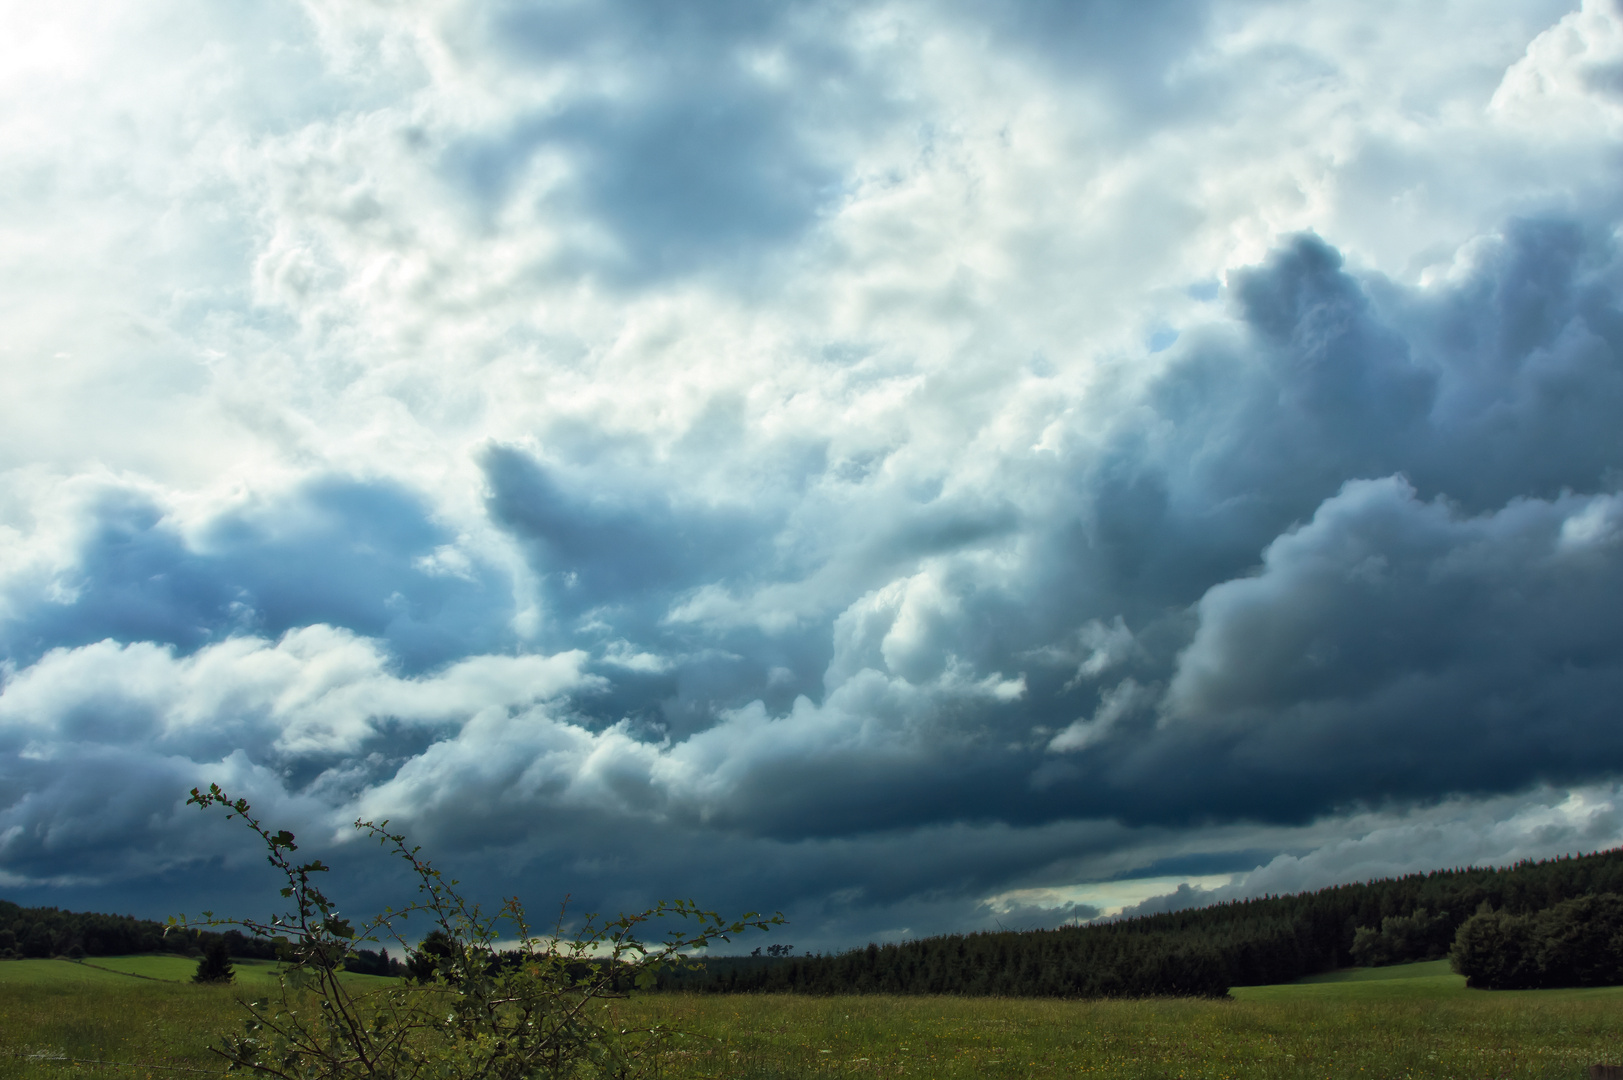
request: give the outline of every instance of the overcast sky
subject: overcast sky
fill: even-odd
[[[1623,844],[1623,11],[1614,0],[1163,0],[749,2],[60,0],[0,8],[0,896],[153,915],[267,895],[266,867],[233,827],[182,805],[191,786],[217,781],[332,860],[370,865],[347,823],[389,817],[477,892],[612,911],[671,896],[789,915],[779,939],[818,949],[1301,887]],[[377,867],[344,880],[355,908],[401,900]]]

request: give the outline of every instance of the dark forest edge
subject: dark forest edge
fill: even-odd
[[[1057,997],[1223,996],[1233,986],[1277,984],[1348,966],[1380,966],[1449,957],[1471,987],[1495,989],[1623,984],[1623,849],[1496,868],[1451,869],[1115,921],[1043,930],[948,935],[821,955],[709,957],[701,965],[661,970],[656,988],[714,993],[785,992],[822,995],[871,993]],[[121,916],[31,908],[0,900],[0,957],[106,956],[165,951],[197,957],[218,939],[233,958],[277,959],[285,944],[232,930],[216,933]],[[427,955],[409,955],[405,964],[382,951],[356,950],[345,966],[369,974],[406,974],[429,965]]]
[[[663,973],[660,988],[713,992],[877,993],[1063,997],[1224,996],[1230,987],[1277,984],[1348,966],[1380,966],[1450,957],[1472,987],[1492,989],[1623,984],[1623,871],[1623,849],[1496,868],[1451,869],[1115,921],[1054,929],[950,935],[785,960],[746,957],[709,959],[702,969]]]
[[[122,915],[67,911],[52,907],[24,908],[12,902],[0,899],[0,960],[11,959],[65,957],[71,959],[163,953],[195,958],[205,956],[215,945],[223,945],[229,958],[275,961],[289,959],[287,939],[257,937],[232,928],[221,932],[173,925]],[[406,972],[405,964],[389,955],[387,948],[376,950],[357,949],[346,961],[346,970],[373,975],[400,975]]]

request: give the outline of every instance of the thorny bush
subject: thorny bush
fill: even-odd
[[[456,880],[447,879],[385,822],[357,821],[354,826],[408,862],[418,882],[419,898],[358,925],[341,915],[314,877],[330,869],[319,860],[294,862],[295,836],[286,830],[273,831],[250,814],[250,805],[211,784],[206,792],[193,788],[189,802],[242,820],[266,846],[268,859],[285,881],[281,894],[292,908],[267,922],[202,915],[201,925],[240,927],[258,936],[285,940],[285,962],[274,995],[247,1002],[244,1034],[224,1037],[216,1051],[227,1060],[227,1069],[290,1080],[518,1080],[535,1077],[636,1077],[654,1072],[671,1031],[660,1028],[626,1029],[617,1025],[610,1001],[653,986],[658,969],[690,963],[689,953],[749,929],[782,924],[784,918],[751,913],[730,921],[689,901],[674,901],[605,922],[588,915],[581,927],[566,933],[564,908],[549,933],[536,933],[516,897],[489,914],[458,893]],[[432,948],[415,952],[412,977],[381,985],[341,978],[345,963],[362,943],[391,940],[408,949],[401,923],[415,915],[432,921]],[[674,920],[680,924],[659,944],[644,943],[638,934]],[[183,915],[170,924],[191,925]]]

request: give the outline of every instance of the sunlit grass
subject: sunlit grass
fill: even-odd
[[[190,982],[197,968],[197,958],[169,955],[144,955],[125,957],[89,958],[81,962],[82,966],[126,976],[132,975],[172,982]],[[280,965],[274,961],[233,959],[234,983],[245,986],[274,985]]]
[[[197,959],[171,955],[94,958],[81,962],[62,960],[0,961],[0,1080],[84,1077],[87,1070],[108,1071],[104,1066],[73,1065],[70,1059],[125,1063],[136,1067],[112,1070],[121,1075],[179,1076],[174,1067],[220,1071],[222,1061],[207,1049],[218,1033],[240,1031],[242,1022],[241,998],[274,987],[277,964],[267,961],[233,960],[237,980],[227,985],[201,986],[191,982]],[[372,976],[345,975],[361,986],[387,982]]]
[[[669,1025],[684,1031],[663,1062],[665,1078],[787,1078],[858,1075],[954,1078],[1071,1076],[1183,1078],[1342,1077],[1557,1077],[1577,1080],[1590,1062],[1623,1060],[1623,990],[1472,992],[1442,964],[1344,972],[1289,986],[1237,989],[1232,1000],[1073,1002],[1005,999],[652,995],[613,1006],[628,1023]],[[33,1054],[218,1070],[219,1061],[206,1051],[213,1033],[240,1027],[237,998],[255,988],[154,982],[61,961],[0,962],[0,1080],[83,1077],[90,1068]],[[132,972],[189,979],[193,962],[173,957],[123,958]],[[137,1075],[185,1076],[145,1067]]]
[[[85,1076],[87,1067],[53,1059],[72,1058],[219,1071],[219,1062],[206,1047],[212,1032],[241,1026],[236,1017],[238,988],[227,986],[199,986],[186,982],[155,982],[63,961],[37,960],[0,963],[0,1078],[60,1078]],[[185,1075],[141,1068],[134,1075]],[[184,972],[188,980],[195,961]]]
[[[882,997],[821,999],[774,997],[745,999],[649,998],[634,1003],[633,1013],[692,1031],[669,1076],[785,1077],[861,1073],[939,1077],[1071,1076],[1224,1078],[1301,1077],[1581,1077],[1587,1064],[1623,1055],[1620,991],[1467,992],[1448,975],[1438,987],[1432,977],[1241,990],[1229,1001],[1131,1001],[1075,1002]]]

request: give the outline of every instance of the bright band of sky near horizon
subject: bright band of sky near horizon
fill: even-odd
[[[0,893],[21,902],[162,912],[257,897],[256,853],[183,802],[190,786],[217,781],[318,850],[341,847],[356,816],[391,819],[477,890],[614,910],[681,895],[724,909],[784,910],[800,947],[1065,920],[1623,844],[1623,9],[1616,0],[1334,4],[1240,0],[673,4],[616,0],[62,3],[0,6]],[[390,902],[386,876],[355,876],[355,906]]]

